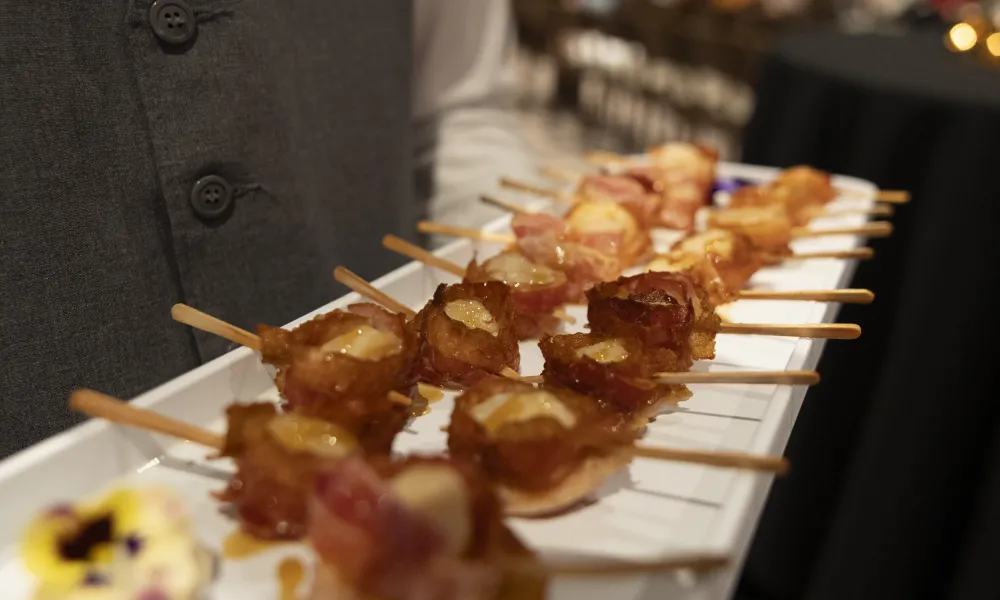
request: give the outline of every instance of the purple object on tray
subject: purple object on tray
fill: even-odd
[[[753,182],[748,180],[737,178],[721,178],[716,180],[712,192],[713,196],[717,192],[724,192],[731,193],[743,187],[754,184]]]

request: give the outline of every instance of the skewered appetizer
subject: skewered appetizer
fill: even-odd
[[[547,383],[569,388],[579,393],[591,396],[603,407],[619,412],[638,423],[657,414],[667,405],[676,404],[692,396],[686,386],[659,383],[654,379],[657,373],[641,343],[630,337],[607,338],[596,334],[579,333],[559,335],[543,338],[539,344],[545,363],[542,375]]]
[[[410,457],[395,461],[350,459],[326,465],[313,485],[308,540],[319,557],[311,598],[318,600],[377,598],[381,600],[481,600],[505,598],[543,599],[546,590],[543,577],[505,571],[505,562],[515,559],[531,561],[534,557],[502,522],[499,502],[486,481],[467,464],[447,458]]]
[[[232,458],[237,468],[226,489],[218,495],[219,500],[232,504],[243,530],[259,539],[299,539],[306,533],[307,513],[307,497],[318,469],[327,461],[347,457],[359,451],[358,440],[341,428],[322,420],[291,414],[279,414],[275,405],[268,403],[234,404],[227,408],[228,429],[221,455]],[[385,446],[380,440],[379,451]]]
[[[659,256],[648,264],[647,271],[685,272],[707,293],[711,303],[716,306],[736,300],[740,291],[756,271],[766,263],[764,253],[754,245],[751,239],[743,234],[723,229],[712,229],[702,232],[690,234],[674,244],[668,252]]]
[[[520,251],[532,261],[563,272],[570,285],[568,297],[576,301],[594,283],[612,278],[628,267],[643,261],[650,254],[651,244],[648,232],[641,228],[632,214],[618,204],[606,202],[585,202],[575,205],[562,219],[549,215],[534,213],[514,214],[511,225],[514,231]]]
[[[474,258],[469,264],[465,273],[465,281],[472,283],[495,281],[502,282],[510,288],[515,310],[514,323],[514,333],[519,340],[536,339],[544,334],[551,334],[557,331],[562,321],[552,313],[566,302],[569,285],[565,275],[559,271],[530,261],[518,251],[507,250],[479,264]]]
[[[657,226],[662,200],[661,195],[645,177],[634,176],[628,174],[587,175],[581,179],[576,191],[575,202],[615,203],[629,211],[640,226],[646,229]]]
[[[661,194],[661,204],[656,224],[663,227],[685,230],[693,230],[698,209],[711,203],[718,155],[717,151],[702,145],[683,143],[669,143],[649,150],[651,165],[631,168],[628,173],[635,178],[648,181],[650,188]]]
[[[60,504],[47,509],[32,520],[21,538],[21,554],[25,567],[37,580],[38,586],[33,597],[37,600],[112,600],[146,598],[169,600],[198,600],[216,575],[216,557],[198,541],[183,502],[172,490],[158,487],[118,488],[101,498],[76,504]]]
[[[706,293],[686,273],[649,272],[595,285],[587,294],[589,327],[593,333],[608,338],[630,338],[639,341],[644,347],[649,364],[655,372],[684,371],[689,369],[694,360],[711,359],[715,354],[715,334],[719,329],[720,321]]]
[[[734,208],[759,207],[777,207],[783,209],[793,225],[803,226],[816,216],[822,207],[836,198],[837,192],[833,185],[829,174],[806,166],[799,166],[783,170],[773,181],[763,185],[743,187],[732,194],[729,205]]]
[[[631,456],[627,450],[635,439],[636,429],[620,413],[604,410],[592,399],[564,388],[543,386],[538,388],[526,383],[494,377],[471,388],[457,398],[448,429],[448,445],[451,456],[474,462],[498,488],[507,514],[529,516],[550,514],[570,507],[591,494],[606,477],[616,472],[629,462]]]
[[[368,453],[389,453],[394,436],[404,427],[409,415],[408,409],[388,399],[389,392],[396,391],[409,396],[414,386],[413,366],[418,350],[417,336],[407,326],[403,316],[369,303],[362,303],[316,317],[292,330],[259,325],[262,360],[277,367],[276,383],[289,411],[335,423],[358,439]]]
[[[777,206],[720,209],[710,212],[706,221],[706,229],[722,229],[741,234],[749,238],[758,249],[773,258],[779,258],[792,255],[792,251],[789,245],[793,237],[793,226],[785,210]]]
[[[506,368],[518,370],[520,362],[518,340],[515,331],[515,301],[510,287],[499,281],[439,285],[433,297],[409,324],[410,329],[419,333],[420,350],[415,373],[419,381],[447,388],[462,389]]]

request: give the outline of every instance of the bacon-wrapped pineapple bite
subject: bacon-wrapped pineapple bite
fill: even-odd
[[[357,440],[343,429],[325,421],[293,414],[280,414],[272,403],[232,404],[227,410],[228,428],[222,455],[233,458],[237,468],[226,489],[219,495],[219,499],[232,504],[243,530],[259,539],[299,539],[305,534],[307,518],[307,500],[316,472],[324,462],[352,455],[359,449]],[[378,450],[388,451],[388,446],[380,439]],[[387,438],[391,430],[387,428],[384,434]]]
[[[316,479],[312,494],[308,540],[319,558],[311,598],[318,600],[377,598],[381,600],[492,600],[522,598],[542,600],[546,583],[542,577],[507,571],[504,567],[514,560],[533,561],[533,556],[503,523],[499,503],[489,484],[471,466],[451,458],[409,457],[395,461],[350,459],[327,465]]]
[[[361,303],[317,317],[292,330],[265,326],[258,326],[262,349],[262,360],[278,368],[276,383],[290,410],[323,417],[353,431],[353,422],[369,417],[370,407],[357,405],[384,398],[391,391],[399,391],[407,396],[414,382],[412,370],[418,347],[416,335],[406,325],[404,317],[369,303]]]
[[[597,285],[588,292],[588,319],[591,332],[607,338],[633,338],[643,344],[650,366],[657,372],[687,371],[695,360],[715,358],[715,336],[721,323],[706,293],[686,273],[648,272]]]
[[[538,516],[563,510],[586,498],[609,476],[629,462],[631,454],[627,451],[636,436],[636,428],[621,413],[604,409],[592,399],[565,388],[541,387],[506,379],[494,378],[480,383],[457,398],[448,430],[448,445],[451,456],[474,461],[498,488],[507,515]]]
[[[707,219],[707,227],[711,229],[722,229],[741,234],[750,239],[755,247],[769,258],[778,258],[793,254],[789,245],[792,239],[792,223],[784,209],[779,206],[731,208],[711,211]]]
[[[734,209],[755,208],[782,209],[793,226],[803,226],[820,214],[823,206],[836,198],[837,193],[828,174],[809,167],[800,166],[790,168],[780,172],[777,178],[766,184],[744,187],[732,193],[729,206]]]
[[[646,268],[651,271],[687,272],[695,282],[706,291],[712,304],[719,305],[736,300],[740,291],[754,274],[764,263],[760,252],[748,237],[736,232],[719,229],[711,229],[703,232],[690,234],[673,245],[670,251],[654,259]]]
[[[518,340],[536,339],[541,335],[548,335],[557,332],[561,322],[552,312],[567,301],[568,283],[566,277],[562,272],[530,261],[518,251],[510,250],[501,253],[479,264],[474,258],[466,269],[465,281],[473,283],[499,281],[509,286],[515,307],[514,328]]]
[[[417,378],[422,382],[449,388],[462,389],[506,368],[518,371],[520,360],[517,336],[515,330],[515,302],[510,287],[499,281],[439,285],[433,297],[410,323],[410,327],[419,334],[420,351],[416,369]]]
[[[701,145],[685,143],[668,143],[650,150],[651,165],[631,168],[627,174],[640,181],[645,181],[647,186],[661,195],[660,209],[655,221],[657,225],[673,229],[690,230],[694,228],[697,210],[711,202],[718,155],[716,151]]]
[[[627,175],[588,175],[582,179],[576,191],[576,202],[612,203],[617,204],[630,212],[640,226],[646,230],[655,226],[662,201],[659,191],[648,185],[644,179]]]
[[[655,379],[657,372],[651,364],[643,345],[633,338],[608,338],[594,334],[578,333],[544,337],[539,344],[545,363],[543,375],[547,383],[569,388],[594,398],[600,404],[634,419],[640,425],[644,419],[657,415],[666,405],[673,405],[690,397],[690,391],[683,385],[658,384]]]

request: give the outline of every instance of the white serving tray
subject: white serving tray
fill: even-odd
[[[772,480],[768,475],[638,458],[628,470],[602,488],[597,502],[565,516],[547,520],[511,520],[512,525],[528,544],[550,558],[593,557],[651,559],[689,552],[727,553],[734,559],[731,567],[697,579],[689,574],[601,579],[558,580],[551,585],[550,598],[561,600],[596,598],[635,599],[728,599]],[[90,421],[0,462],[0,596],[5,600],[29,599],[32,583],[17,558],[18,537],[29,518],[48,504],[92,495],[116,481],[170,484],[186,498],[202,539],[216,550],[236,527],[208,494],[222,488],[233,466],[227,461],[205,462],[205,451],[197,446],[100,421]],[[806,391],[802,386],[695,385],[693,398],[651,425],[645,443],[687,448],[736,450],[762,454],[782,453]],[[276,397],[270,372],[249,349],[239,348],[135,399],[134,404],[222,432],[224,407],[232,402]],[[817,364],[825,342],[791,338],[720,335],[716,360],[697,364],[695,369],[813,369]],[[220,578],[207,596],[212,600],[272,600],[278,598],[277,563],[291,554],[309,557],[303,546],[286,544],[244,561],[224,561]],[[808,260],[762,270],[751,281],[756,289],[834,289],[848,285],[856,264],[850,260]],[[727,313],[734,321],[768,323],[819,323],[835,320],[837,304],[782,301],[739,301]],[[376,286],[413,308],[422,306],[439,283],[456,281],[454,277],[412,262],[375,281]],[[412,423],[397,439],[396,451],[437,453],[445,448],[445,435],[440,429],[449,419],[451,396]],[[797,241],[793,246],[799,252],[853,248],[866,242],[853,236],[831,236]],[[488,257],[500,249],[498,245],[457,241],[437,253],[463,265],[477,252]],[[867,194],[867,200],[840,198],[838,204],[868,206],[877,189],[863,180],[837,176],[837,187]],[[718,175],[763,180],[774,176],[774,169],[722,163]],[[523,374],[539,374],[543,365],[536,343],[521,343]],[[864,216],[844,216],[813,223],[815,228],[863,224]],[[296,323],[360,300],[352,293],[299,319]],[[584,307],[569,309],[578,319],[577,331],[587,322]],[[508,230],[507,217],[485,228],[494,231]],[[670,243],[668,235],[657,244]]]

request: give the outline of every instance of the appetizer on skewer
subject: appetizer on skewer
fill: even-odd
[[[467,390],[457,398],[448,430],[448,445],[451,456],[473,461],[499,489],[507,514],[529,516],[549,514],[570,507],[592,493],[606,477],[618,471],[630,461],[632,455],[627,451],[636,438],[636,429],[618,413],[603,410],[594,400],[564,388],[542,387],[500,378],[491,378]]]
[[[291,414],[280,414],[274,404],[268,403],[234,404],[227,408],[227,434],[220,455],[234,459],[237,469],[227,486],[217,497],[220,501],[231,504],[243,530],[257,538],[267,540],[296,540],[305,535],[307,522],[307,500],[315,475],[322,465],[332,459],[342,459],[361,451],[359,440],[343,429],[327,421]],[[393,439],[398,430],[391,432]]]
[[[262,325],[258,327],[262,360],[277,367],[276,383],[289,411],[335,423],[349,432],[371,453],[388,453],[395,435],[404,427],[409,415],[409,408],[389,399],[390,391],[410,397],[415,384],[414,365],[419,349],[416,332],[407,325],[403,316],[370,303],[360,303],[319,316],[291,330]]]
[[[542,376],[545,382],[551,385],[563,386],[582,394],[591,396],[603,407],[617,412],[638,423],[659,413],[668,405],[675,405],[691,397],[691,393],[685,385],[660,383],[655,379],[664,361],[662,357],[652,360],[642,343],[632,337],[607,337],[591,333],[578,333],[544,337],[539,344],[545,362]],[[654,349],[652,357],[659,353]]]
[[[377,598],[381,600],[402,600],[428,598],[443,600],[484,600],[502,598],[545,598],[545,583],[541,567],[533,573],[510,571],[506,567],[517,560],[522,566],[536,562],[532,554],[503,523],[499,501],[486,480],[473,467],[452,458],[409,457],[394,461],[350,459],[326,465],[313,484],[308,541],[319,557],[312,597],[318,600],[340,598]]]
[[[694,360],[711,359],[715,354],[715,334],[719,331],[721,323],[707,294],[685,273],[649,272],[598,284],[588,292],[588,319],[591,332],[607,338],[629,338],[637,340],[644,346],[647,360],[656,372],[688,370]]]
[[[509,286],[497,281],[488,281],[480,283],[440,284],[433,297],[409,324],[410,328],[419,334],[420,348],[415,374],[420,381],[443,387],[462,389],[508,368],[517,371],[520,363],[518,340],[514,330],[515,304]]]
[[[561,324],[561,318],[555,314],[566,301],[569,288],[565,273],[530,261],[521,253],[515,250],[507,250],[480,263],[473,259],[465,269],[464,280],[471,283],[481,283],[489,281],[500,281],[510,288],[514,304],[514,332],[518,340],[537,339],[540,335],[556,333]]]

